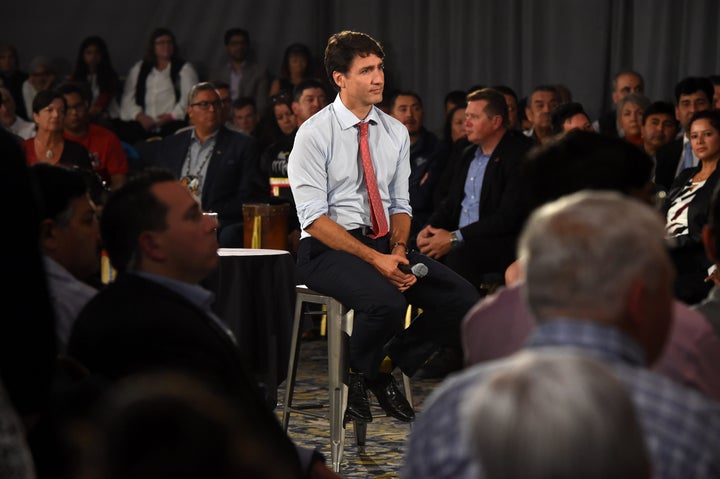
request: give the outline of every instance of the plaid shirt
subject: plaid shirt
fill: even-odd
[[[655,478],[720,478],[720,404],[678,384],[645,368],[644,356],[638,344],[616,328],[608,327],[594,322],[558,319],[540,324],[528,341],[527,348],[572,348],[590,355],[606,364],[629,389],[644,431]],[[482,478],[481,470],[471,459],[468,449],[469,435],[460,416],[460,406],[471,387],[481,381],[491,372],[503,367],[508,360],[500,360],[473,367],[449,378],[429,397],[413,428],[401,477],[410,479],[431,478]]]

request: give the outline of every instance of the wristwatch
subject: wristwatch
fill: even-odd
[[[452,231],[451,233],[450,231],[450,243],[452,248],[456,247],[459,243],[459,239],[456,231]]]

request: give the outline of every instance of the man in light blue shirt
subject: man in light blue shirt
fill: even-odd
[[[97,290],[86,281],[92,278],[100,270],[100,234],[95,205],[90,198],[88,187],[84,175],[79,170],[43,163],[39,163],[30,167],[30,173],[38,189],[42,203],[43,217],[40,228],[41,242],[50,294],[55,314],[55,328],[59,353],[64,353],[72,326],[80,311],[90,299],[96,295]]]
[[[414,412],[395,384],[391,372],[395,365],[411,376],[434,351],[446,343],[459,341],[459,322],[479,296],[471,285],[442,265],[406,248],[412,215],[408,189],[410,140],[406,126],[373,106],[382,100],[384,84],[384,51],[375,40],[363,33],[344,31],[330,37],[325,54],[326,72],[339,93],[334,102],[304,122],[298,131],[289,160],[288,174],[302,231],[297,261],[300,280],[313,289],[333,297],[355,311],[349,362],[352,370],[347,415],[354,420],[372,421],[366,388],[371,390],[389,415],[406,422],[414,420]],[[361,123],[368,124],[368,147],[381,204],[374,217],[389,228],[373,231],[370,202],[361,153],[359,133]],[[406,331],[401,328],[408,303],[424,310]],[[400,270],[399,266],[423,262],[428,268],[427,277],[420,278]],[[386,356],[390,357],[391,365],[380,369]]]

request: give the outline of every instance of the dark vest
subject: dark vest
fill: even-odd
[[[148,76],[154,65],[148,61],[143,61],[137,79],[135,93],[135,103],[144,110],[145,108],[146,82]],[[171,80],[174,87],[176,101],[179,101],[180,95],[179,72],[186,62],[179,58],[171,60],[170,71]]]

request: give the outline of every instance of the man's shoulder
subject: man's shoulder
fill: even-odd
[[[168,288],[158,283],[134,274],[124,274],[98,292],[88,303],[78,316],[78,322],[79,328],[87,327],[91,331],[104,327],[103,325],[113,324],[115,328],[120,328],[124,325],[130,328],[135,324],[147,322],[149,317],[156,321],[161,321],[172,315],[169,310],[187,309],[190,304],[180,295]],[[122,322],[117,325],[117,318],[122,318]],[[153,314],[158,311],[163,311],[163,314]]]
[[[507,130],[503,136],[499,144],[497,149],[501,150],[506,149],[504,150],[526,152],[535,146],[535,142],[532,138],[527,136],[520,131],[516,130]]]

